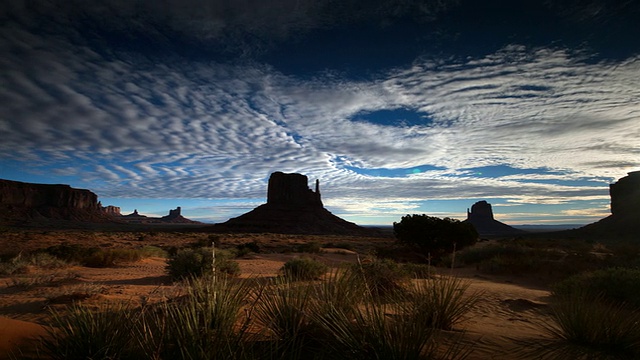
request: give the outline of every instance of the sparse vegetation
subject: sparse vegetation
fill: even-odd
[[[186,295],[167,299],[157,304],[148,304],[135,308],[130,305],[112,304],[97,311],[74,303],[67,314],[52,310],[53,324],[47,337],[42,338],[42,352],[53,359],[74,358],[205,359],[294,359],[310,353],[317,359],[430,359],[434,358],[463,359],[469,348],[456,340],[452,342],[444,338],[433,321],[425,321],[422,297],[437,293],[436,298],[449,300],[446,306],[459,309],[452,323],[468,308],[469,301],[460,296],[452,296],[445,286],[436,286],[430,291],[431,283],[424,283],[424,288],[415,287],[405,292],[397,292],[393,302],[381,303],[361,286],[362,282],[355,272],[341,271],[331,274],[319,283],[301,283],[279,278],[260,286],[250,280],[232,281],[225,277],[194,277],[186,281]],[[466,289],[457,281],[446,282],[462,294]],[[431,314],[446,310],[438,308],[442,303],[436,303]],[[248,331],[257,326],[265,331]]]
[[[578,292],[582,292],[595,296],[600,296],[603,300],[621,305],[626,305],[632,307],[640,308],[640,269],[632,269],[615,267],[578,274],[570,277],[552,286],[554,295],[561,297],[566,297]]]

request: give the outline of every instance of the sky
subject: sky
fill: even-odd
[[[608,185],[630,172],[640,170],[640,2],[595,0],[519,1],[445,0],[165,0],[159,1],[114,0],[3,0],[0,8],[0,178],[35,183],[62,183],[96,192],[103,205],[120,206],[124,215],[136,209],[142,214],[160,217],[179,205],[185,218],[207,222],[223,222],[266,202],[268,176],[275,171],[300,173],[319,180],[324,206],[339,217],[364,225],[390,225],[408,213],[464,219],[471,204],[484,199],[492,204],[496,219],[509,224],[588,224],[610,215]]]

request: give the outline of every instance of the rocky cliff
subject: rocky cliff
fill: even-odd
[[[629,172],[627,176],[620,179],[615,183],[609,185],[609,189],[611,201],[611,212],[613,216],[627,216],[633,214],[635,214],[640,221],[640,171],[633,172]]]
[[[319,181],[315,181],[315,191],[309,188],[307,176],[296,173],[287,174],[280,172],[274,172],[269,179],[267,193],[267,203],[262,205],[247,213],[221,224],[216,224],[212,231],[289,233],[302,234],[335,234],[373,236],[378,235],[375,230],[364,228],[340,218],[334,215],[323,207],[319,186]]]
[[[0,179],[0,217],[6,220],[20,221],[41,218],[80,221],[103,221],[108,217],[98,202],[97,194],[85,189],[75,189],[68,185],[56,184],[58,185],[27,183]]]
[[[608,239],[616,239],[623,238],[640,240],[640,171],[630,172],[630,173],[609,186],[609,191],[611,199],[611,215],[597,222],[578,229],[577,232],[580,236],[593,237]]]
[[[481,236],[506,236],[524,233],[524,231],[517,229],[494,219],[494,217],[491,204],[484,200],[472,204],[471,211],[467,210],[467,218],[465,221],[473,224],[476,229]]]

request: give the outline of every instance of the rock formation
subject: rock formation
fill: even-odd
[[[28,183],[0,179],[0,218],[9,221],[26,221],[34,219],[51,219],[94,222],[104,221],[108,219],[99,202],[96,194],[86,189],[75,189],[68,185],[56,184],[57,185]]]
[[[629,172],[627,176],[620,179],[615,184],[610,184],[609,189],[611,200],[611,212],[613,216],[628,216],[634,214],[636,215],[638,220],[640,220],[640,171],[633,172]]]
[[[491,204],[483,200],[472,205],[471,210],[467,209],[467,218],[465,221],[473,224],[476,229],[481,236],[506,236],[524,233],[524,231],[517,229],[494,219]]]
[[[110,216],[117,217],[122,216],[121,212],[121,208],[116,206],[110,205],[106,206],[101,206],[102,212]]]
[[[139,214],[136,208],[134,212],[130,214],[121,216],[118,220],[126,223],[133,224],[200,224],[200,222],[194,221],[186,218],[181,215],[181,207],[176,207],[178,208],[169,211],[169,215],[161,217],[151,217]]]
[[[274,172],[269,179],[267,193],[267,203],[259,206],[253,210],[236,218],[231,219],[224,223],[214,225],[213,231],[222,232],[230,231],[235,232],[260,232],[306,234],[334,234],[376,236],[375,230],[364,228],[340,218],[325,209],[322,203],[318,179],[315,183],[315,191],[309,188],[307,176],[296,173],[290,173]]]
[[[635,171],[620,179],[615,183],[609,185],[609,191],[611,199],[611,215],[597,222],[578,229],[577,233],[581,236],[604,238],[614,239],[619,238],[630,238],[640,240],[640,171]]]

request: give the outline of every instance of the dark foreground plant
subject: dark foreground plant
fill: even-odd
[[[166,302],[156,309],[148,308],[142,322],[136,329],[137,344],[146,358],[181,359],[228,359],[241,358],[243,351],[242,343],[248,326],[235,327],[241,320],[241,308],[246,304],[245,299],[251,287],[248,280],[231,282],[228,278],[220,276],[214,278],[208,276],[200,278],[191,278],[188,282],[187,295],[172,302]]]
[[[121,304],[112,304],[99,311],[92,310],[80,305],[72,305],[66,315],[54,310],[51,312],[52,326],[47,329],[47,336],[43,337],[41,343],[44,354],[52,359],[113,359],[122,358],[131,344],[131,330],[136,322],[135,314],[131,312],[128,306]]]
[[[539,359],[640,359],[640,314],[638,310],[615,303],[600,296],[595,296],[588,292],[581,290],[577,290],[558,297],[551,304],[551,314],[552,322],[541,324],[542,328],[550,338],[529,343],[525,351],[525,357]]]
[[[436,329],[451,330],[456,323],[460,322],[463,318],[482,296],[481,292],[468,293],[469,283],[457,277],[446,277],[442,276],[425,280],[415,280],[410,287],[410,300],[406,304],[405,312],[429,324]]]

